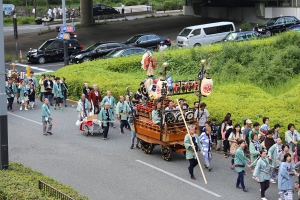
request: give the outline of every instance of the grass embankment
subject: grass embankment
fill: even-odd
[[[158,67],[156,74],[161,73],[161,66],[163,62],[168,62],[168,67],[167,74],[172,74],[174,80],[184,78],[196,78],[200,68],[200,59],[207,59],[207,65],[210,67],[209,74],[214,80],[214,88],[212,94],[208,97],[203,99],[208,105],[211,116],[221,120],[227,112],[232,113],[234,122],[242,123],[244,119],[249,118],[254,121],[262,122],[262,116],[270,116],[271,124],[278,123],[284,126],[284,131],[288,123],[294,123],[300,126],[300,119],[297,113],[300,113],[299,92],[300,86],[299,82],[300,78],[299,74],[300,68],[300,34],[293,32],[288,32],[274,37],[258,40],[236,43],[225,43],[189,49],[178,49],[164,52],[163,54],[154,54],[158,61]],[[141,68],[141,56],[128,57],[99,60],[78,65],[69,66],[58,70],[55,74],[59,76],[65,76],[70,87],[70,93],[73,99],[78,99],[82,91],[83,83],[87,82],[91,84],[98,83],[103,93],[107,90],[111,90],[115,97],[126,93],[125,87],[129,86],[134,93],[139,86],[139,84],[145,77],[145,73]],[[198,99],[194,94],[184,96],[190,104]]]
[[[9,200],[14,199],[18,200],[25,199],[53,200],[56,199],[47,193],[42,192],[38,188],[38,180],[42,180],[53,187],[73,198],[77,200],[87,200],[88,198],[81,195],[75,190],[68,186],[64,185],[53,179],[42,174],[27,167],[25,167],[21,164],[11,162],[8,170],[0,170],[0,200]]]

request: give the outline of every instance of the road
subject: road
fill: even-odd
[[[41,121],[41,102],[37,101],[35,110],[23,111],[18,111],[18,105],[14,104],[15,113],[8,113],[9,137],[9,157],[11,161],[19,162],[41,172],[75,188],[82,194],[89,196],[91,200],[108,199],[141,199],[145,200],[158,199],[164,199],[169,200],[180,199],[199,200],[197,199],[215,200],[219,199],[246,200],[260,199],[259,184],[252,179],[249,171],[245,177],[245,183],[250,192],[246,193],[235,187],[237,173],[229,168],[230,158],[225,158],[220,154],[214,152],[212,160],[212,172],[204,170],[208,184],[204,184],[198,165],[195,169],[196,182],[190,179],[187,168],[188,163],[183,154],[172,154],[172,161],[166,162],[161,158],[160,147],[156,147],[150,156],[137,149],[130,149],[130,133],[126,130],[124,135],[120,135],[118,128],[109,130],[109,140],[103,141],[101,135],[85,137],[75,124],[77,117],[76,109],[70,105],[62,111],[55,110],[51,108],[52,116],[60,124],[53,126],[53,136],[43,136]],[[268,199],[277,199],[277,184],[272,184],[265,194]],[[201,155],[200,160],[203,165],[204,161]]]
[[[48,29],[48,26],[45,26],[44,23],[40,25],[18,25],[18,34],[34,33],[35,32],[44,31]],[[4,36],[10,36],[14,34],[14,31],[13,26],[5,26],[4,29]],[[151,16],[151,14],[142,14],[144,15],[129,16],[125,18],[128,20],[141,19],[146,17],[147,16]],[[161,12],[153,14],[156,16],[161,16],[169,14],[170,15],[178,15],[183,13],[181,12],[168,12],[166,13]],[[122,18],[109,19],[105,21],[107,21],[111,22],[120,21],[124,20],[123,16]],[[62,26],[62,22],[58,24],[49,25],[49,28],[54,29],[58,26]],[[67,23],[67,25],[73,26],[77,24],[80,24],[80,22],[73,22],[75,23],[69,22],[71,23]],[[96,22],[104,22],[104,20],[96,20]]]

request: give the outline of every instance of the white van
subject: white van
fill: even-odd
[[[177,46],[182,47],[192,47],[196,46],[205,45],[217,42],[223,39],[227,34],[231,32],[235,32],[235,26],[233,22],[219,22],[215,23],[205,24],[187,27],[182,30],[177,37]]]

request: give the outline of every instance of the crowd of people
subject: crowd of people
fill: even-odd
[[[41,102],[44,102],[44,98],[47,98],[50,102],[50,106],[52,106],[56,109],[62,110],[63,103],[67,108],[67,101],[68,87],[65,81],[65,78],[63,77],[60,79],[59,77],[51,76],[51,80],[49,76],[42,75],[38,82],[34,76],[34,72],[31,71],[29,76],[25,79],[21,79],[17,84],[10,78],[8,78],[5,88],[6,88],[7,102],[7,108],[9,112],[14,112],[12,106],[15,99],[17,100],[17,104],[20,104],[20,110],[26,110],[35,108],[35,98],[39,92],[39,98]],[[54,98],[57,101],[53,105]]]
[[[56,6],[52,9],[50,6],[47,12],[47,16],[50,18],[58,19],[62,19],[63,14],[63,10],[60,6],[58,7],[56,7]],[[72,19],[70,18],[75,18],[76,10],[77,9],[73,8],[71,10],[70,6],[65,8],[67,18]],[[80,17],[80,13],[81,13],[80,9],[80,5],[77,10],[77,14],[79,18]],[[35,11],[36,13],[35,8],[33,8],[32,12],[34,15]]]
[[[198,164],[194,151],[199,152],[203,156],[205,161],[204,168],[211,172],[212,151],[218,152],[222,152],[226,158],[231,157],[229,167],[238,173],[236,184],[236,188],[240,189],[245,192],[249,191],[244,184],[244,177],[246,173],[246,166],[248,167],[253,179],[260,183],[261,200],[266,200],[266,192],[269,187],[270,183],[278,184],[279,195],[279,199],[284,200],[293,200],[294,177],[300,175],[294,170],[300,166],[298,155],[300,151],[298,144],[300,140],[300,135],[293,124],[289,124],[285,133],[285,144],[283,144],[279,133],[281,128],[280,124],[276,124],[270,129],[270,119],[264,116],[262,120],[262,125],[258,122],[253,122],[249,119],[245,120],[243,125],[233,123],[230,113],[227,113],[224,118],[220,123],[214,118],[210,119],[210,113],[206,108],[207,104],[195,102],[193,109],[194,121],[198,121],[197,122],[199,132],[197,134],[195,125],[188,126],[188,133],[184,139],[184,145],[186,149],[186,158],[190,163],[188,169],[191,179],[196,180],[193,170]],[[110,91],[106,91],[106,96],[102,98],[101,93],[96,83],[92,88],[85,82],[77,108],[79,121],[83,121],[90,113],[98,115],[98,120],[101,121],[103,130],[103,141],[108,139],[109,126],[115,128],[114,119],[120,120],[120,134],[124,134],[124,129],[131,131],[131,150],[135,147],[139,149],[139,140],[136,136],[133,124],[133,119],[136,111],[134,105],[143,102],[143,96],[140,89],[136,92],[131,100],[129,95],[119,97],[119,101],[117,102]],[[8,78],[6,86],[7,102],[7,107],[9,111],[13,112],[12,105],[16,97],[21,110],[35,109],[35,92],[39,91],[40,102],[44,102],[42,109],[43,135],[52,135],[52,121],[50,107],[51,105],[55,109],[63,110],[63,105],[67,108],[67,100],[68,88],[64,77],[46,76],[42,75],[38,82],[34,76],[34,72],[30,72],[30,76],[16,84]],[[159,101],[155,103],[151,118],[154,124],[161,125],[162,121],[162,105]],[[179,108],[175,106],[173,101],[170,101],[164,111],[177,111]],[[185,99],[179,99],[179,106],[184,110],[188,109],[188,105]],[[56,100],[53,104],[54,97]]]
[[[266,200],[266,191],[269,187],[270,183],[278,184],[279,200],[292,200],[294,188],[294,177],[299,176],[295,169],[299,167],[300,163],[298,159],[298,147],[300,149],[297,145],[300,140],[300,135],[293,124],[289,124],[285,133],[285,140],[286,144],[283,144],[279,133],[281,126],[276,123],[272,129],[269,124],[270,120],[268,117],[263,117],[261,126],[258,121],[253,123],[250,119],[245,120],[243,126],[239,124],[232,125],[231,114],[228,112],[220,124],[215,118],[209,121],[209,114],[204,103],[201,103],[198,115],[198,108],[195,112],[195,120],[198,120],[199,135],[195,134],[195,126],[189,126],[189,133],[193,141],[191,141],[187,133],[184,142],[187,151],[186,156],[190,163],[188,170],[192,180],[195,179],[193,172],[193,168],[198,164],[194,151],[194,147],[204,157],[205,161],[204,167],[210,171],[212,170],[211,163],[213,148],[217,152],[223,151],[225,158],[232,157],[229,167],[238,173],[238,177],[236,183],[236,188],[240,189],[245,192],[249,191],[244,184],[244,176],[246,173],[246,166],[248,166],[253,179],[260,183],[261,200]]]

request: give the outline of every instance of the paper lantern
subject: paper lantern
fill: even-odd
[[[213,84],[213,80],[209,77],[207,77],[203,79],[201,85],[201,94],[206,96],[208,95],[212,92]]]

